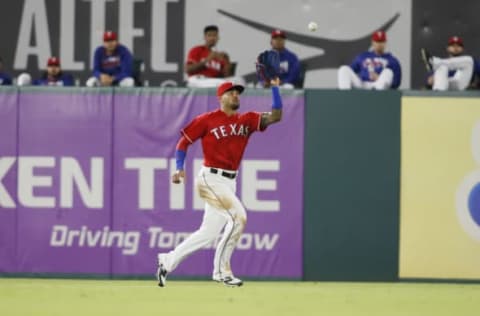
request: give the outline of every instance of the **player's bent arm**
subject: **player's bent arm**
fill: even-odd
[[[195,63],[188,63],[186,66],[186,73],[190,75],[196,72],[205,68],[206,66],[206,61],[205,60]]]
[[[272,81],[273,86],[271,87],[272,93],[272,111],[267,113],[263,113],[261,119],[261,128],[263,129],[272,124],[281,121],[282,117],[282,109],[283,105],[278,86],[279,80],[275,82]]]
[[[176,171],[172,176],[172,182],[175,183],[180,183],[181,181],[181,177],[185,179],[184,164],[184,163],[186,156],[187,149],[190,144],[190,143],[186,138],[185,136],[182,136],[179,140],[176,147],[175,157],[176,159]]]

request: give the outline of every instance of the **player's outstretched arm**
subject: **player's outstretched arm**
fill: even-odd
[[[273,99],[272,107],[272,111],[267,113],[262,113],[261,124],[261,128],[263,129],[270,125],[281,121],[282,115],[282,101],[279,89],[280,80],[277,76],[277,78],[271,80],[270,82],[272,93],[272,101]]]
[[[186,178],[185,179],[184,163],[187,149],[190,144],[187,139],[186,139],[183,135],[178,142],[176,148],[175,157],[176,155],[176,171],[172,176],[172,182],[177,184],[182,182],[181,181],[183,177],[185,182]]]

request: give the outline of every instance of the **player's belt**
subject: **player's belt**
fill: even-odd
[[[223,171],[221,171],[215,168],[210,168],[210,172],[214,174],[218,174],[220,172],[221,175],[225,177],[230,179],[234,179],[236,177],[236,173],[230,173]]]

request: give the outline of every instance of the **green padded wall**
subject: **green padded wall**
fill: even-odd
[[[385,281],[398,279],[399,172],[400,160],[400,106],[401,94],[397,91],[350,91],[328,90],[306,90],[305,164],[304,273],[305,280],[357,281]]]

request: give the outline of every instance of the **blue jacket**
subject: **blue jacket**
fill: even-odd
[[[279,77],[282,83],[286,83],[295,84],[299,80],[300,70],[300,63],[298,57],[294,53],[286,49],[279,51],[280,68],[280,72]]]
[[[12,85],[12,81],[11,77],[7,74],[3,72],[0,72],[0,85]]]
[[[105,48],[102,46],[97,47],[94,56],[94,66],[93,73],[95,77],[99,78],[101,73],[110,75],[115,77],[114,82],[115,84],[127,77],[132,77],[132,56],[128,49],[124,45],[118,44],[118,45],[112,55],[107,56]]]
[[[374,71],[379,74],[386,68],[391,69],[394,75],[391,88],[398,88],[401,83],[401,67],[399,62],[397,58],[390,53],[386,53],[379,55],[372,51],[366,51],[356,56],[350,66],[357,75],[364,81],[370,81],[369,71]]]
[[[480,76],[480,60],[474,59],[474,74],[475,74]]]
[[[60,72],[56,77],[50,78],[48,77],[46,73],[40,78],[33,81],[32,84],[38,86],[74,86],[74,80],[72,75],[67,73]]]

